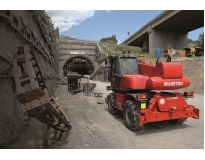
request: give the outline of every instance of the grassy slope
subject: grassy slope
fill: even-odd
[[[97,44],[99,44],[101,48],[104,52],[104,53],[109,54],[117,54],[122,53],[122,50],[125,49],[127,53],[128,48],[129,49],[130,49],[132,54],[136,54],[138,57],[140,53],[143,53],[144,54],[144,58],[155,58],[155,54],[145,53],[147,52],[142,52],[142,48],[133,46],[119,45],[112,43],[104,42],[100,42]],[[70,36],[67,36],[63,37],[63,39],[76,40],[77,40],[77,39],[69,37]]]
[[[138,57],[140,53],[143,53],[145,57],[150,58],[154,58],[155,56],[156,55],[142,52],[142,49],[140,47],[128,46],[124,45],[120,45],[109,43],[103,42],[99,42],[99,44],[102,50],[107,54],[113,54],[122,53],[122,50],[125,49],[127,51],[129,48],[131,51],[131,53],[136,54]]]

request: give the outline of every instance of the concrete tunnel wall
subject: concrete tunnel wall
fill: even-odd
[[[59,72],[58,70],[59,79],[62,79],[63,77],[63,67],[66,63],[69,60],[74,57],[78,57],[80,56],[84,57],[90,61],[93,66],[94,70],[96,70],[99,65],[103,62],[106,55],[102,52],[100,47],[97,42],[91,41],[79,40],[75,39],[71,39],[64,37],[66,38],[60,38],[59,41],[58,46],[60,59],[59,64]],[[80,52],[78,51],[85,53],[83,54],[70,54],[73,52]],[[97,79],[97,75],[95,78]]]
[[[59,79],[62,79],[64,77],[63,74],[63,68],[67,61],[68,61],[73,58],[77,57],[81,57],[85,58],[89,61],[90,61],[95,71],[97,68],[98,64],[90,57],[86,55],[76,54],[78,55],[71,55],[64,60],[60,62],[59,63]]]

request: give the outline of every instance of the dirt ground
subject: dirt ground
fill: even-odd
[[[144,127],[146,128],[143,134],[142,134],[128,130],[125,126],[122,113],[115,115],[110,115],[107,109],[107,104],[98,104],[97,101],[102,100],[104,101],[104,97],[110,92],[104,88],[110,83],[106,82],[101,82],[93,81],[93,83],[97,83],[97,87],[92,91],[96,93],[103,93],[103,98],[99,99],[92,94],[89,96],[85,96],[84,93],[80,93],[73,95],[67,91],[67,85],[58,85],[58,86],[55,92],[55,96],[58,100],[65,110],[73,126],[72,129],[67,132],[61,142],[53,141],[54,143],[50,145],[45,145],[44,142],[46,126],[37,121],[35,118],[32,118],[28,128],[26,130],[19,138],[17,141],[8,147],[12,149],[21,148],[41,148],[64,149],[135,149],[139,148],[144,149],[151,149],[156,148],[161,149],[165,148],[170,149],[180,148],[187,149],[200,149],[204,148],[204,115],[203,74],[204,65],[203,57],[195,57],[192,59],[184,58],[182,62],[184,67],[184,75],[190,77],[192,86],[186,90],[194,89],[196,94],[194,98],[187,101],[200,109],[200,119],[197,120],[190,118],[183,124],[179,125],[174,125],[168,122],[160,122],[148,124]],[[175,59],[176,61],[180,61],[181,59]],[[152,63],[155,63],[154,59]]]
[[[56,92],[56,96],[60,96],[59,100],[64,107],[66,107],[69,116],[73,124],[73,126],[70,131],[69,135],[61,145],[57,145],[51,146],[51,148],[72,149],[96,149],[100,148],[113,149],[134,149],[141,148],[141,149],[154,148],[205,148],[203,143],[204,139],[204,125],[203,120],[204,118],[203,101],[198,105],[194,102],[200,110],[200,121],[193,119],[188,119],[184,124],[180,125],[174,125],[167,122],[161,122],[149,124],[145,126],[145,130],[143,134],[142,134],[128,130],[125,126],[122,113],[115,115],[110,115],[107,109],[107,104],[97,104],[98,99],[92,95],[89,97],[84,96],[83,93],[78,94],[74,95],[69,95],[63,86],[59,86]],[[103,93],[103,99],[110,91],[105,90],[105,86],[110,84],[106,82],[96,82],[98,87],[93,91],[99,93],[99,92]],[[204,95],[198,95],[200,100]],[[65,106],[69,103],[69,106]],[[195,139],[197,136],[197,140]]]
[[[134,132],[126,128],[124,122],[122,113],[112,116],[107,109],[107,104],[98,104],[99,99],[92,94],[90,96],[86,96],[82,93],[71,95],[67,90],[67,85],[58,85],[55,95],[58,99],[59,103],[62,105],[69,117],[72,123],[72,128],[65,135],[61,142],[53,141],[54,143],[49,146],[44,144],[45,133],[46,127],[42,124],[34,119],[33,118],[27,130],[15,143],[10,146],[11,149],[27,149],[31,148],[35,149],[39,148],[62,149],[165,149],[200,149],[204,148],[204,103],[202,94],[196,94],[194,99],[189,99],[188,102],[195,105],[196,107],[200,109],[200,119],[196,120],[191,118],[187,120],[184,124],[178,125],[174,125],[167,121],[146,124],[144,133]],[[100,82],[92,81],[97,83],[97,87],[94,90],[95,93],[103,93],[103,99],[110,91],[105,90],[105,86],[109,85],[109,82]]]

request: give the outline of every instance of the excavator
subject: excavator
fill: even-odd
[[[199,110],[193,105],[187,103],[186,98],[194,98],[194,92],[185,92],[181,93],[174,90],[187,87],[190,85],[190,81],[187,77],[183,76],[183,68],[181,63],[175,62],[171,62],[171,58],[172,57],[168,56],[166,62],[161,62],[158,57],[155,65],[153,64],[147,64],[137,58],[135,54],[131,54],[129,50],[128,53],[117,54],[117,55],[108,57],[109,61],[111,65],[110,70],[110,86],[106,86],[107,90],[112,90],[112,93],[108,94],[105,98],[105,102],[108,106],[108,110],[111,115],[115,114],[119,111],[123,112],[124,117],[125,125],[128,129],[136,131],[145,130],[145,124],[155,122],[165,121],[169,121],[172,123],[177,123],[181,124],[186,121],[187,118],[199,119]]]

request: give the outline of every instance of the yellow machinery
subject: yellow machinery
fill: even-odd
[[[200,56],[204,55],[204,48],[202,47],[196,47],[192,48],[185,48],[183,49],[187,52],[185,52],[185,56],[189,57],[190,56]]]
[[[176,50],[171,48],[167,50],[164,51],[165,54],[167,54],[172,57],[175,56],[182,56],[180,57],[188,56],[186,57],[195,56],[204,55],[204,48],[202,47],[194,47],[190,48],[186,47],[187,48],[184,48],[180,50]]]
[[[172,57],[173,56],[180,56],[184,57],[186,53],[186,51],[184,50],[178,50],[172,49],[168,49],[167,52],[168,55]]]
[[[195,56],[196,50],[195,48],[186,48],[182,49],[185,51],[185,56],[190,57],[191,56]]]
[[[204,55],[204,47],[195,47],[195,54],[196,56],[200,56]]]
[[[144,57],[144,55],[145,54],[141,53],[140,52],[139,57]]]

